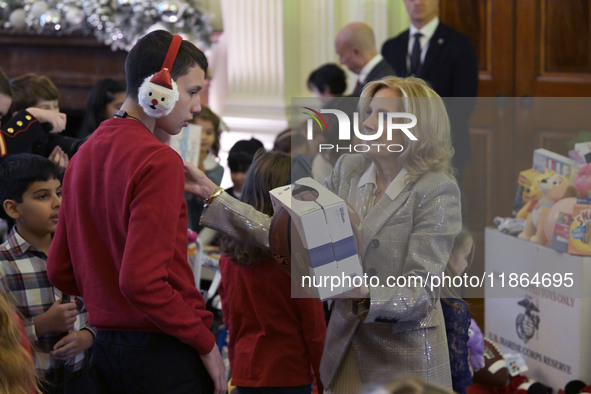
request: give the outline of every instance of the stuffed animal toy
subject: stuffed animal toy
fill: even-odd
[[[471,319],[471,323],[468,331],[469,339],[467,343],[468,347],[470,350],[469,360],[473,371],[476,372],[485,366],[484,355],[483,357],[484,347],[484,337],[480,329],[474,319]]]
[[[519,376],[512,377],[509,386],[511,394],[550,394],[553,392],[552,388],[545,385],[539,382],[531,380],[527,377],[522,375],[517,375]]]
[[[533,210],[538,201],[542,196],[539,186],[543,174],[534,169],[530,169],[520,172],[518,179],[518,184],[523,187],[522,200],[524,203],[523,207],[517,212],[516,218],[518,218],[526,220]]]
[[[538,244],[549,245],[549,241],[546,237],[544,229],[544,225],[549,211],[554,203],[566,197],[573,197],[577,196],[577,191],[569,182],[565,177],[546,170],[543,177],[540,181],[540,190],[542,194],[542,198],[538,202],[533,210],[531,215],[527,218],[525,229],[519,234],[519,238],[525,239]]]

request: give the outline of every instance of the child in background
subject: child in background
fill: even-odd
[[[223,177],[224,169],[217,161],[217,157],[220,149],[220,137],[222,130],[221,126],[222,124],[221,118],[208,107],[202,104],[201,111],[194,116],[192,123],[201,126],[201,141],[198,168],[206,174],[206,176],[219,186]],[[194,195],[186,194],[185,197],[187,202],[188,218],[188,228],[198,232],[203,228],[199,224],[204,205],[203,200]]]
[[[314,93],[319,98],[324,106],[326,104],[335,97],[341,97],[347,88],[346,74],[343,69],[334,63],[327,63],[317,68],[310,73],[307,82],[308,89]]]
[[[223,175],[223,167],[216,161],[220,150],[220,137],[222,130],[222,125],[221,118],[217,115],[208,107],[203,105],[201,111],[194,116],[193,123],[202,127],[201,136],[201,144],[198,168],[204,172],[215,184],[220,185]]]
[[[225,191],[235,198],[240,199],[246,175],[246,174],[253,160],[255,154],[260,148],[264,148],[262,142],[252,137],[250,140],[239,140],[233,145],[229,152],[227,160],[233,186]]]
[[[461,297],[459,290],[455,287],[443,286],[441,294],[441,302],[445,323],[449,350],[453,389],[456,393],[465,394],[468,386],[472,384],[472,371],[470,367],[468,343],[469,337],[468,331],[471,321],[469,307]],[[452,278],[463,274],[470,265],[474,250],[473,238],[468,228],[464,226],[455,239],[448,264],[445,271],[445,275]]]
[[[273,151],[286,153],[292,157],[292,163],[291,182],[294,182],[300,178],[313,176],[312,171],[312,162],[309,156],[310,151],[308,145],[309,142],[301,132],[301,130],[288,128],[288,129],[281,131],[276,137],[274,142]]]
[[[85,112],[81,127],[78,133],[78,137],[84,139],[94,132],[98,127],[102,121],[113,118],[115,110],[120,108],[125,98],[126,89],[124,85],[114,79],[106,78],[99,81],[93,86],[88,95]]]
[[[66,123],[66,115],[57,111],[34,107],[37,103],[36,99],[31,106],[19,108],[13,108],[13,90],[9,81],[5,74],[0,69],[0,116],[1,120],[0,135],[0,158],[9,154],[22,153],[29,153],[44,154],[47,150],[49,133],[59,133],[65,129]],[[64,155],[61,148],[54,148],[49,157],[56,165],[61,158],[56,156]],[[17,90],[17,100],[21,101],[19,93]],[[69,138],[65,137],[64,141],[67,142]],[[19,103],[26,106],[28,103]]]
[[[46,76],[30,73],[14,78],[10,81],[13,92],[11,111],[13,112],[18,111],[24,108],[33,107],[59,112],[59,92],[55,84]]]
[[[95,333],[88,326],[87,313],[80,298],[69,300],[51,284],[47,276],[46,261],[53,235],[56,229],[61,199],[60,173],[57,167],[46,158],[30,154],[18,154],[6,157],[0,165],[0,199],[3,208],[1,214],[14,220],[16,224],[9,233],[7,241],[0,246],[0,288],[9,295],[23,318],[28,338],[38,349],[35,361],[38,375],[47,381],[42,390],[47,393],[62,392],[66,389],[79,390],[88,385],[88,376],[84,368],[87,361],[86,352],[93,344]],[[92,392],[91,388],[86,388],[83,392]]]
[[[0,126],[3,117],[9,114],[10,107],[12,103],[12,90],[9,83],[8,79],[2,70],[0,68]]]
[[[318,385],[318,393],[323,392],[319,377],[319,368],[326,330],[322,303],[317,299],[291,298],[291,278],[283,273],[268,251],[223,235],[220,265],[222,278],[219,290],[221,296],[224,323],[229,330],[229,354],[232,383],[237,386],[239,394],[260,393],[310,393],[313,377]],[[247,174],[241,200],[261,212],[272,215],[273,211],[269,190],[289,183],[291,160],[289,156],[277,152],[257,153]]]

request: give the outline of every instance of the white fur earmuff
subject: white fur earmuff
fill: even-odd
[[[155,118],[159,118],[170,114],[176,103],[179,97],[177,85],[170,77],[169,69],[163,69],[155,74],[146,78],[139,89],[138,96],[139,104],[147,115]]]

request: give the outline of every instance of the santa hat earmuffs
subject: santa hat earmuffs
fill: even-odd
[[[170,114],[179,98],[179,94],[176,82],[172,80],[170,72],[183,39],[178,35],[174,35],[173,37],[163,64],[161,70],[154,74],[146,77],[139,89],[138,94],[138,100],[140,105],[146,114],[154,118],[159,118]]]

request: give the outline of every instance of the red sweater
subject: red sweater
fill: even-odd
[[[279,269],[275,263],[269,260],[250,266],[240,266],[233,263],[227,255],[223,255],[220,260],[222,279],[219,291],[221,296],[224,322],[229,330],[229,357],[232,374],[232,382],[235,386],[254,387],[287,387],[304,385],[312,383],[312,370],[316,376],[316,382],[320,383],[319,368],[326,330],[324,314],[322,304],[318,299],[291,298],[291,287],[290,278]],[[322,392],[322,385],[317,392]]]
[[[209,331],[212,321],[212,314],[205,310],[204,300],[195,287],[193,274],[187,262],[187,215],[184,197],[184,171],[181,158],[169,147],[161,143],[138,121],[129,118],[106,120],[93,134],[70,161],[63,182],[63,197],[57,230],[53,239],[47,264],[48,276],[55,286],[66,293],[82,296],[89,314],[89,324],[100,330],[127,330],[166,333],[195,348],[201,355],[211,351],[215,343],[213,334]]]

